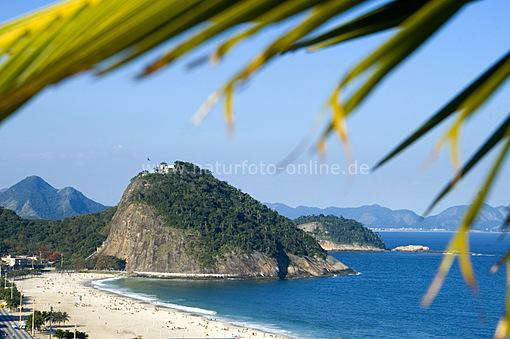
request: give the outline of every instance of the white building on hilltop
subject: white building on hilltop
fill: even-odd
[[[160,173],[168,174],[166,173],[168,173],[175,170],[175,166],[173,165],[168,165],[167,163],[163,162],[159,164],[158,171]]]

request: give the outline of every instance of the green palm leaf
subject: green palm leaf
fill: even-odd
[[[217,48],[211,57],[213,62],[216,62],[230,50],[235,45],[244,39],[255,34],[262,29],[266,27],[271,23],[276,23],[309,9],[325,0],[310,0],[308,1],[294,1],[282,3],[282,4],[256,19],[261,23],[259,23],[254,25],[250,28],[240,33],[229,39]]]
[[[444,256],[435,278],[422,300],[422,304],[426,306],[430,305],[439,291],[452,264],[455,256],[459,255],[459,263],[463,277],[472,289],[476,291],[476,282],[469,254],[469,250],[468,233],[471,226],[474,222],[485,200],[500,169],[502,164],[507,156],[510,148],[510,128],[507,128],[504,135],[506,140],[487,176],[481,188],[473,202],[467,210],[456,234],[452,239],[447,248],[447,254]]]
[[[140,76],[146,76],[160,70],[206,43],[227,32],[233,33],[212,53],[211,60],[217,62],[240,42],[279,22],[291,20],[294,25],[268,44],[258,55],[209,98],[194,118],[197,122],[224,96],[226,101],[225,114],[228,124],[232,123],[234,114],[233,99],[237,87],[282,53],[306,47],[314,50],[391,29],[395,30],[394,35],[351,69],[334,90],[327,102],[332,112],[331,119],[320,136],[319,147],[324,148],[326,137],[336,132],[344,144],[348,146],[346,120],[386,76],[401,64],[457,14],[471,0],[390,0],[376,3],[362,0],[78,0],[69,0],[42,9],[0,25],[0,123],[44,89],[80,72],[93,71],[97,74],[105,74],[122,66],[168,41],[172,41],[173,47],[141,71]],[[440,141],[439,147],[450,141],[452,148],[452,159],[457,162],[459,133],[464,123],[510,78],[510,52],[468,86],[378,163],[376,169],[393,158],[449,117],[455,115],[455,121]],[[474,277],[468,255],[468,232],[508,152],[510,116],[481,146],[433,201],[432,206],[453,189],[456,183],[460,180],[493,149],[500,144],[504,145],[478,195],[466,213],[458,233],[452,240],[431,289],[424,300],[429,304],[437,292],[453,261],[458,256],[465,279],[474,288]],[[508,334],[510,330],[510,302],[507,302],[506,325],[498,327],[498,333]],[[324,24],[337,19],[335,28],[319,33]],[[343,20],[345,14],[353,9],[362,14]]]
[[[464,101],[468,98],[484,84],[492,78],[496,72],[498,72],[510,59],[510,52],[509,52],[490,68],[474,81],[466,88],[414,132],[392,151],[374,166],[374,170],[378,168],[393,158],[422,137],[427,133],[437,126],[447,118],[456,112],[461,106]]]
[[[330,46],[353,39],[380,32],[397,26],[401,24],[424,5],[429,0],[418,0],[414,1],[402,0],[396,0],[388,4],[377,8],[364,15],[358,17],[331,30],[316,37],[292,44],[285,52],[290,51],[294,51],[301,48],[310,47],[310,50],[315,50]]]
[[[430,1],[412,16],[402,24],[402,30],[354,67],[344,78],[332,96],[333,98],[337,97],[339,92],[355,79],[368,75],[368,79],[362,82],[360,86],[347,100],[344,107],[347,116],[358,106],[377,84],[392,70],[413,52],[418,48],[440,28],[466,4],[470,0],[452,0],[450,1]]]
[[[490,137],[477,151],[470,159],[461,169],[454,179],[452,180],[445,186],[427,209],[424,215],[428,215],[430,212],[442,198],[444,198],[455,186],[475,165],[479,163],[481,159],[497,145],[505,136],[505,134],[510,125],[510,114],[507,118],[499,127]],[[507,224],[508,222],[504,223]]]

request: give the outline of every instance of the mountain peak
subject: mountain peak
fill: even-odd
[[[20,187],[33,187],[39,189],[52,189],[54,190],[55,188],[45,181],[45,180],[38,176],[33,175],[27,177],[21,181],[11,187],[11,188]]]
[[[387,229],[391,228],[396,229],[403,228],[429,230],[437,229],[448,230],[456,230],[467,207],[466,205],[454,206],[448,208],[438,214],[422,218],[412,211],[404,209],[394,210],[376,204],[345,208],[337,207],[329,207],[325,209],[300,206],[293,208],[281,203],[266,203],[267,206],[275,210],[279,213],[290,218],[295,219],[301,216],[314,215],[329,214],[355,220],[370,228]],[[473,229],[477,230],[492,231],[499,230],[501,225],[504,223],[509,214],[509,209],[505,207],[492,207],[487,204],[483,204],[482,209],[474,224]]]
[[[72,187],[65,187],[63,188],[58,190],[58,192],[63,193],[61,194],[66,194],[68,195],[74,193],[82,193]]]
[[[71,187],[66,187],[62,189],[56,189],[39,176],[32,175],[27,177],[4,191],[0,191],[0,206],[13,210],[21,217],[44,219],[59,219],[71,216],[97,212],[102,211],[108,207],[88,199],[82,193]]]

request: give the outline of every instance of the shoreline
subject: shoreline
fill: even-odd
[[[78,331],[85,332],[93,339],[112,338],[131,339],[135,337],[147,338],[268,338],[291,339],[289,336],[237,325],[231,322],[214,319],[215,313],[207,314],[179,309],[153,303],[149,300],[142,300],[135,297],[123,295],[110,290],[104,290],[95,286],[94,282],[108,279],[123,278],[123,275],[90,272],[84,273],[71,273],[53,272],[13,281],[21,289],[24,296],[24,317],[32,312],[32,303],[35,297],[35,309],[39,311],[49,311],[50,307],[55,311],[68,312],[70,320],[63,326],[56,325],[52,328],[74,331],[75,323]],[[36,331],[34,338],[47,338],[48,331]],[[13,312],[13,316],[19,313]]]
[[[373,228],[367,227],[374,232],[414,232],[419,233],[417,232],[424,233],[455,233],[458,231],[457,230],[435,229],[423,229],[401,228]],[[497,231],[475,230],[471,230],[468,232],[473,233],[479,233],[496,234],[507,233],[509,232],[503,231]]]

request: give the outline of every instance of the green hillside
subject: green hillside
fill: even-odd
[[[311,232],[317,240],[327,240],[339,244],[351,244],[366,245],[384,249],[385,245],[381,237],[362,225],[362,224],[354,220],[332,215],[325,216],[321,214],[322,215],[302,216],[294,220],[297,225],[302,228],[306,227],[307,231]]]
[[[264,253],[271,257],[278,257],[281,253],[325,257],[325,253],[314,238],[297,228],[293,221],[278,214],[253,198],[225,182],[217,179],[207,170],[202,170],[191,163],[175,162],[176,170],[166,174],[153,173],[144,175],[143,179],[150,183],[149,187],[133,194],[133,200],[150,205],[162,218],[167,226],[185,230],[187,234],[191,234],[188,249],[203,265],[214,265],[215,256],[241,249],[246,253],[257,251]]]
[[[109,208],[101,212],[55,220],[27,219],[20,217],[10,210],[0,207],[0,254],[38,254],[39,250],[64,253],[64,259],[75,265],[81,265],[84,259],[96,250],[106,238],[109,231],[108,224],[116,211],[116,207]]]
[[[246,253],[257,251],[280,260],[288,254],[325,258],[326,254],[313,236],[296,227],[296,223],[315,223],[320,224],[313,234],[317,239],[327,238],[338,243],[358,243],[384,248],[384,244],[379,237],[355,221],[331,216],[315,216],[298,218],[296,222],[280,215],[246,194],[225,182],[217,179],[208,171],[199,168],[189,163],[175,162],[176,169],[166,174],[160,173],[142,174],[132,179],[145,181],[144,188],[130,193],[129,201],[148,205],[158,214],[165,226],[182,230],[186,238],[185,251],[195,257],[200,264],[211,267],[221,255],[242,251]],[[11,254],[36,254],[42,249],[49,252],[63,252],[66,262],[78,266],[83,265],[84,259],[94,252],[107,238],[110,228],[110,223],[118,207],[109,208],[101,212],[71,217],[59,220],[26,219],[20,217],[10,210],[0,207],[0,255]]]

